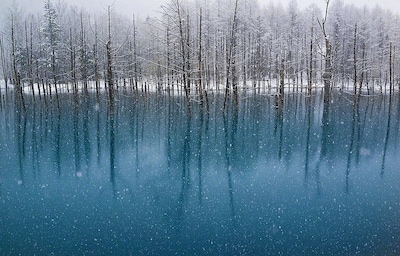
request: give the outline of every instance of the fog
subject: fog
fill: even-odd
[[[150,0],[146,1],[140,0],[92,0],[88,1],[74,0],[70,0],[66,3],[90,10],[99,11],[103,11],[110,5],[114,5],[114,7],[117,12],[130,17],[133,14],[143,17],[157,15],[161,6],[168,2],[167,0]],[[388,0],[345,0],[345,4],[353,4],[359,7],[365,6],[372,7],[379,5],[384,9],[388,9],[396,13],[399,13],[400,7],[400,1]],[[0,9],[2,13],[6,13],[12,6],[15,1],[18,7],[22,7],[26,10],[33,11],[39,11],[43,6],[45,0],[20,0],[16,1],[12,0],[0,0]],[[297,0],[298,5],[301,9],[305,8],[314,3],[322,8],[325,4],[325,0]],[[258,0],[261,5],[268,5],[269,3],[280,4],[284,6],[287,6],[291,0]],[[331,0],[332,3],[339,0]]]

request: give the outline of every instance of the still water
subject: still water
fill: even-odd
[[[188,116],[184,98],[161,95],[134,97],[121,93],[112,111],[107,106],[107,99],[101,96],[99,102],[93,94],[87,98],[82,96],[76,101],[69,95],[61,96],[60,111],[54,102],[38,100],[24,111],[15,106],[12,96],[2,101],[0,115],[0,255],[288,255],[399,255],[400,248],[400,105],[397,97],[379,96],[355,97],[342,93],[333,94],[331,102],[324,104],[320,94],[307,98],[300,94],[286,94],[283,107],[276,110],[274,97],[251,95],[241,97],[238,112],[229,104],[224,115],[222,110],[223,98],[211,96],[209,111],[201,111],[197,102],[192,102],[192,116]]]

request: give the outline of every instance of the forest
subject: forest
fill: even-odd
[[[296,0],[292,0],[288,6],[277,5],[272,3],[262,6],[255,0],[171,0],[161,7],[157,17],[138,18],[134,15],[130,18],[115,13],[112,6],[100,13],[92,13],[61,1],[56,3],[46,0],[43,5],[43,12],[31,13],[16,5],[6,12],[5,23],[0,40],[0,56],[5,89],[14,88],[24,106],[30,103],[23,100],[27,93],[40,97],[69,92],[75,93],[106,90],[110,97],[123,87],[134,93],[152,91],[184,94],[188,103],[193,100],[208,104],[207,94],[221,92],[237,100],[239,93],[249,91],[274,93],[281,96],[286,91],[304,91],[310,94],[318,87],[343,89],[355,94],[391,93],[396,87],[400,87],[400,58],[396,56],[400,40],[399,16],[378,6],[371,9],[346,5],[343,0],[325,0],[326,8],[322,10],[315,4],[303,10],[299,8]]]
[[[286,6],[271,3],[263,5],[258,0],[167,0],[155,16],[142,18],[133,8],[131,17],[120,15],[112,5],[96,12],[73,6],[62,0],[43,0],[43,7],[34,13],[17,2],[0,17],[0,191],[0,255],[345,255],[400,255],[400,171],[400,53],[400,16],[379,6],[362,8],[345,4],[345,0],[318,0],[323,7],[315,4],[305,8],[293,0]]]

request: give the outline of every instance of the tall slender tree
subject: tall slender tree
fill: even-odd
[[[328,11],[330,0],[324,0],[326,1],[325,12],[324,16],[321,21],[318,18],[318,22],[320,26],[324,38],[325,46],[325,51],[324,55],[325,63],[325,69],[323,74],[324,88],[324,101],[329,101],[330,99],[331,82],[332,78],[332,65],[331,61],[332,55],[332,48],[329,36],[328,36],[326,27],[326,23],[328,15]]]
[[[0,37],[0,53],[2,69],[3,77],[5,83],[5,87],[7,91],[8,85],[8,77],[7,66],[7,62],[4,47],[4,42],[3,37]]]
[[[47,57],[45,63],[49,69],[48,71],[52,74],[52,82],[54,83],[54,87],[58,105],[59,103],[58,80],[58,61],[59,47],[60,41],[59,34],[61,30],[57,20],[58,16],[56,11],[51,1],[47,0],[44,6],[44,19],[42,29],[45,39],[45,43],[44,48],[46,52]],[[51,87],[49,91],[51,94]]]

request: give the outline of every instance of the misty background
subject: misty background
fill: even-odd
[[[168,0],[146,0],[148,1],[140,0],[91,0],[87,1],[77,0],[69,0],[65,3],[96,12],[106,12],[107,6],[114,4],[115,11],[120,14],[131,16],[134,14],[139,17],[144,18],[147,16],[154,16],[158,15],[161,6],[168,2]],[[42,10],[44,5],[44,0],[0,0],[0,13],[3,18],[15,2],[18,7],[22,7],[25,11],[32,12],[36,12]],[[345,4],[349,5],[353,4],[358,7],[366,6],[371,8],[378,5],[385,9],[389,10],[395,13],[399,13],[400,9],[400,1],[396,0],[344,0]],[[326,0],[297,0],[298,6],[302,9],[314,4],[318,5],[322,9],[325,5]],[[285,7],[288,5],[291,0],[258,0],[258,2],[261,6],[271,4],[279,4]],[[55,0],[53,3],[59,2],[59,0]],[[209,0],[202,0],[206,2]]]

